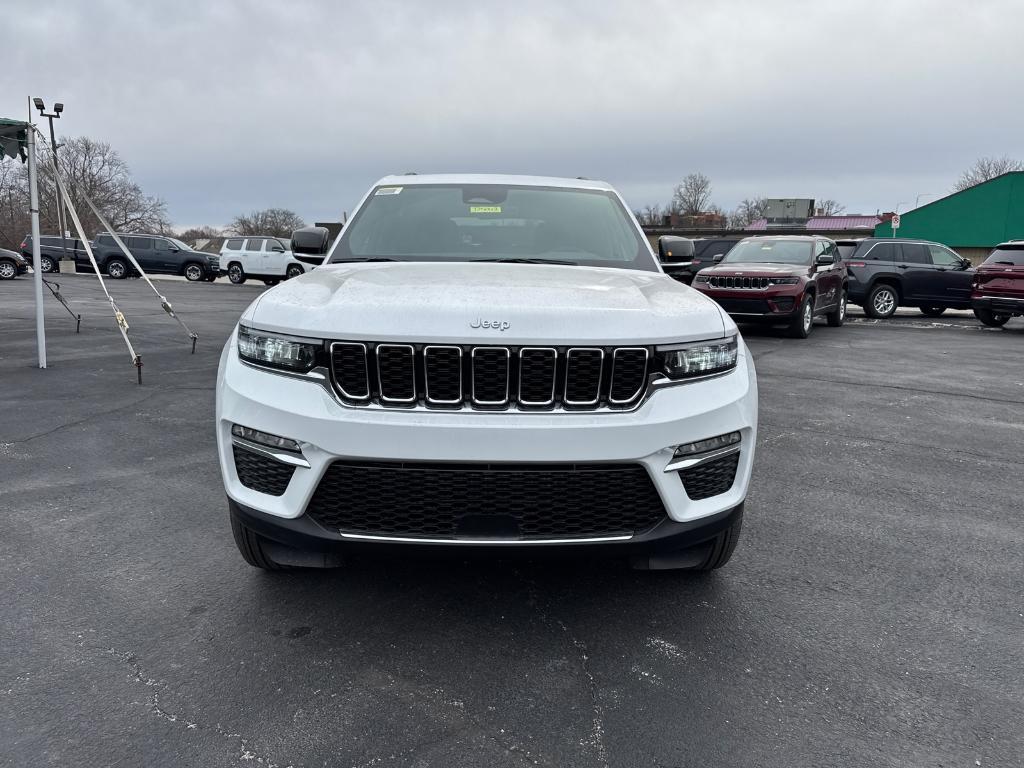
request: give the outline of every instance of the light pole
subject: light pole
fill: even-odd
[[[53,113],[46,113],[43,99],[36,97],[32,102],[42,117],[48,117],[51,146],[53,154],[53,162],[56,170],[57,164],[57,151],[58,147],[55,138],[53,119],[59,119],[64,108],[63,103],[54,103]],[[65,235],[66,227],[63,202],[58,191],[56,197],[58,226],[60,231],[62,250],[62,260],[68,260]]]

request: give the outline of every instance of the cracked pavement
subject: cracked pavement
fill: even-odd
[[[220,348],[239,314],[261,287],[171,282],[161,284],[179,315],[201,335],[195,356],[185,335],[138,280],[110,283],[144,363],[142,388],[94,278],[61,276],[61,291],[83,316],[81,335],[56,301],[47,303],[50,369],[35,369],[31,281],[0,282],[0,531],[0,766],[526,766],[1017,766],[1024,751],[1024,453],[1024,319],[992,332],[963,314],[933,322],[909,312],[881,324],[855,316],[842,330],[819,324],[806,342],[758,328],[744,333],[757,360],[761,392],[760,448],[741,541],[733,562],[710,578],[630,571],[618,563],[361,559],[340,570],[265,575],[245,566],[232,544],[213,442],[213,385]]]

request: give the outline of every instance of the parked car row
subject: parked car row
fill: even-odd
[[[218,254],[199,251],[172,237],[139,233],[117,233],[146,274],[183,276],[190,281],[213,281],[225,274],[233,284],[243,284],[249,277],[263,280],[268,285],[303,274],[309,268],[293,257],[288,240],[274,237],[240,237],[227,239]],[[93,268],[82,240],[44,234],[40,239],[40,266],[43,273],[59,272],[64,254],[73,257],[75,272],[91,272]],[[90,244],[100,270],[113,279],[137,277],[138,273],[109,233],[101,233]],[[30,234],[20,244],[21,255],[12,252],[0,262],[0,279],[11,279],[19,274],[15,256],[30,265],[32,258],[33,240]]]
[[[787,325],[794,336],[805,337],[810,331],[815,316],[824,315],[832,326],[842,325],[847,300],[862,307],[866,315],[875,318],[890,318],[899,307],[916,307],[927,317],[938,317],[948,309],[972,309],[983,325],[1001,327],[1013,316],[1024,315],[1024,240],[999,244],[979,268],[943,244],[921,240],[872,237],[838,240],[815,236],[757,236],[735,241],[720,240],[710,268],[696,258],[698,240],[669,236],[659,238],[659,256],[666,273],[714,298],[739,322],[757,322]]]

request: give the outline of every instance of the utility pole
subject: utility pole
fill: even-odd
[[[57,152],[58,146],[56,142],[53,122],[55,118],[59,119],[64,108],[62,103],[55,103],[53,113],[47,113],[42,99],[37,97],[33,99],[34,106],[39,110],[40,115],[48,118],[51,148],[53,155],[53,165],[57,166]],[[58,226],[60,231],[62,250],[62,260],[67,260],[69,257],[66,245],[66,224],[63,201],[58,191],[56,195]]]
[[[33,259],[36,327],[39,368],[43,369],[47,368],[46,357],[44,312],[42,294],[42,274],[41,269],[38,197],[35,137],[34,127],[29,120],[27,132],[27,145],[30,197],[30,209]]]

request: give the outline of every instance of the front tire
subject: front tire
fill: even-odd
[[[988,309],[975,308],[973,311],[978,320],[982,322],[985,326],[992,327],[1001,327],[1007,323],[1010,318],[1010,314],[997,314]]]
[[[240,264],[236,263],[232,263],[228,268],[228,275],[229,279],[232,284],[240,285],[246,283],[246,276]]]
[[[236,519],[234,515],[231,515],[231,525],[233,537],[236,545],[244,560],[251,566],[265,570],[273,571],[280,570],[288,570],[289,566],[276,562],[265,550],[263,546],[264,539],[249,529]]]
[[[809,336],[813,327],[813,320],[814,316],[813,309],[814,296],[807,294],[801,303],[799,313],[792,319],[789,329],[789,335],[795,338],[800,338],[804,339]]]
[[[201,281],[206,277],[205,272],[202,266],[198,264],[190,263],[185,266],[184,275],[188,281],[193,282]]]
[[[713,541],[707,557],[701,564],[694,566],[691,570],[699,572],[707,572],[721,568],[729,562],[736,548],[740,537],[742,525],[742,517],[739,517],[733,525],[717,535]]]
[[[301,266],[297,265],[292,265],[288,267],[286,274],[286,279],[291,279],[299,276],[304,274],[304,270]]]
[[[923,306],[919,308],[921,313],[927,317],[939,317],[946,311],[945,307]]]
[[[3,260],[0,263],[0,280],[13,280],[17,275],[17,267],[13,261]]]
[[[840,327],[844,324],[847,306],[847,295],[845,290],[841,291],[839,304],[836,309],[826,315],[828,325],[832,327]]]
[[[897,291],[893,286],[884,283],[875,286],[868,294],[864,307],[865,313],[873,318],[882,319],[892,317],[899,305],[899,299]]]
[[[126,263],[122,260],[118,258],[114,258],[109,261],[106,266],[107,275],[113,279],[125,279],[128,274],[128,269]]]

